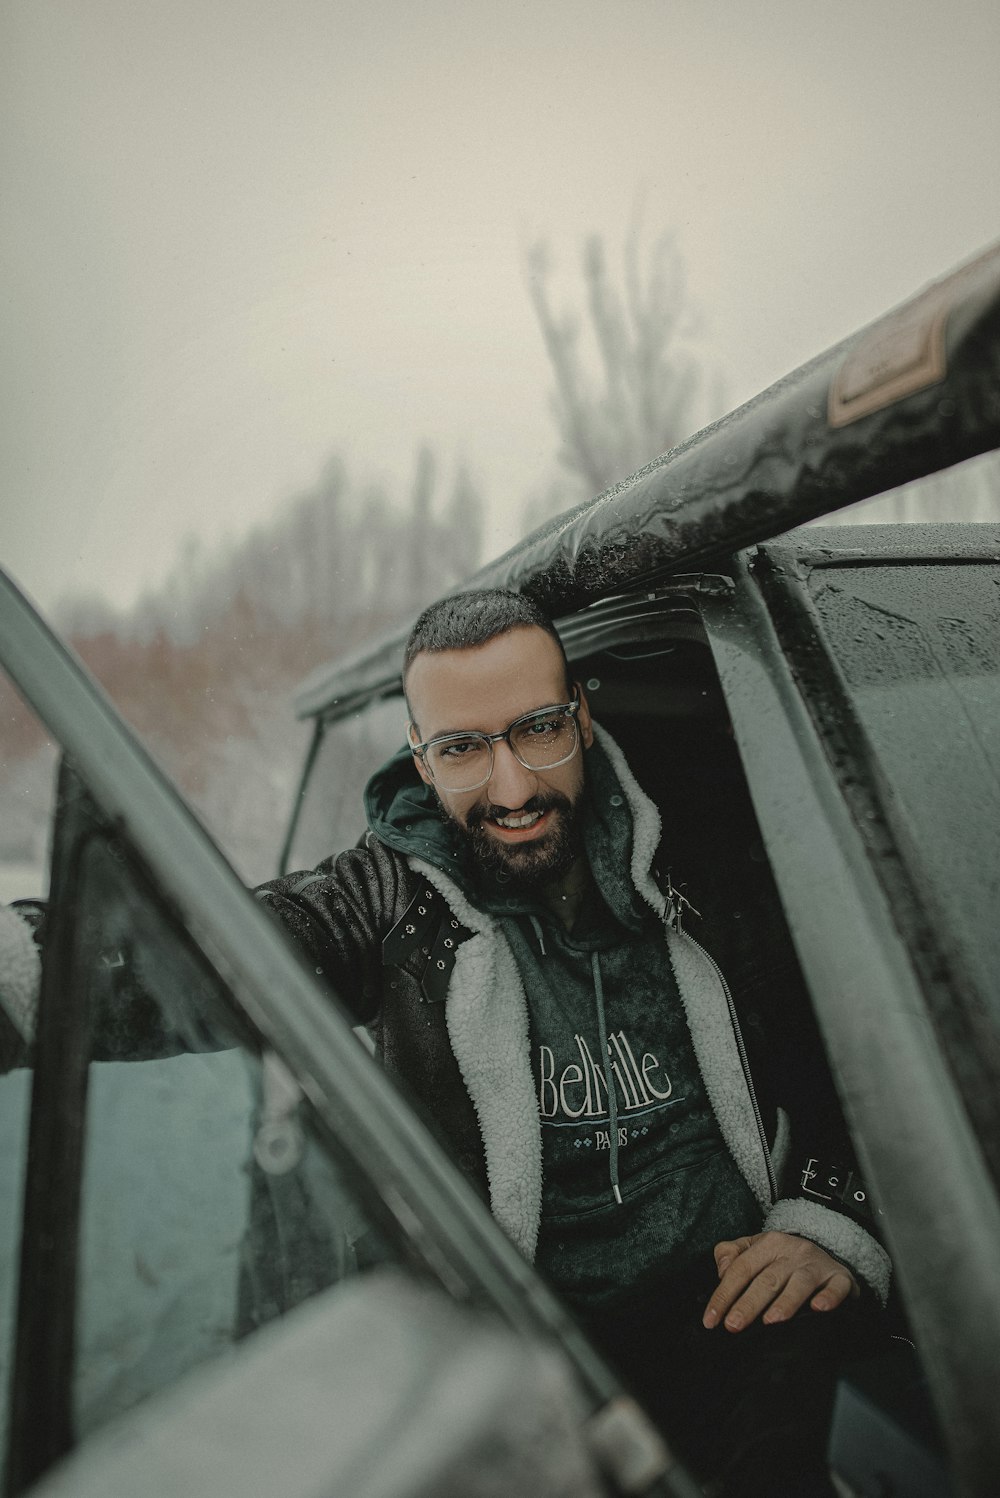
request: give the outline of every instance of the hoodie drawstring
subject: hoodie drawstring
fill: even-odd
[[[616,1202],[622,1204],[618,1170],[618,1127],[617,1098],[614,1078],[612,1071],[605,1017],[603,987],[597,950],[592,951],[592,969],[595,992],[601,1053],[607,1078],[609,1113],[610,1151],[610,1178]]]
[[[618,1163],[618,1124],[617,1097],[612,1069],[605,1017],[603,987],[597,950],[592,952],[592,969],[598,1022],[600,1049],[607,1078],[609,1117],[610,1178],[614,1195],[618,1204],[623,1205],[619,1182]],[[542,927],[536,916],[528,915],[535,934],[541,955],[546,956]]]

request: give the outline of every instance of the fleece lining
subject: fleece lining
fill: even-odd
[[[437,888],[462,924],[476,933],[459,950],[446,1001],[446,1019],[452,1048],[480,1123],[493,1214],[527,1259],[533,1259],[540,1227],[542,1196],[541,1130],[530,1062],[528,1008],[520,976],[510,948],[492,917],[475,908],[457,884],[433,864],[411,855],[408,865]],[[652,877],[652,863],[662,834],[659,811],[635,779],[618,744],[595,723],[595,735],[612,764],[634,822],[630,873],[636,891],[663,921],[668,950],[705,1087],[723,1137],[739,1169],[766,1216],[765,1228],[800,1233],[833,1253],[864,1278],[884,1301],[888,1288],[889,1259],[875,1239],[853,1221],[821,1204],[786,1198],[773,1204],[767,1158],[740,1055],[723,981],[714,963],[693,939],[667,925],[666,901]],[[788,1122],[781,1113],[774,1153],[776,1167],[787,1150]]]
[[[541,1133],[530,1062],[529,1022],[526,1000],[514,957],[491,917],[474,908],[455,883],[433,865],[411,856],[409,866],[439,890],[461,924],[477,933],[459,946],[446,1001],[446,1020],[451,1046],[480,1123],[493,1215],[529,1262],[534,1258],[541,1216],[542,1178]]]
[[[723,984],[714,963],[694,939],[666,927],[668,949],[705,1086],[724,1138],[743,1176],[766,1214],[765,1230],[799,1232],[844,1261],[869,1284],[884,1305],[891,1274],[891,1259],[875,1238],[853,1220],[821,1203],[786,1197],[772,1203],[766,1156],[739,1052]],[[636,888],[656,912],[663,914],[664,902],[651,876],[651,863],[660,839],[661,822],[658,810],[635,780],[622,752],[610,735],[595,724],[595,733],[616,770],[634,820],[632,872]],[[774,1178],[780,1177],[789,1147],[789,1119],[779,1107],[777,1133],[770,1153]]]
[[[667,946],[704,1083],[722,1134],[740,1171],[764,1211],[772,1202],[764,1150],[738,1049],[723,984],[714,964],[693,939],[666,926]],[[662,833],[658,809],[637,783],[619,747],[604,730],[596,730],[601,744],[611,760],[631,811],[634,826],[632,872],[637,889],[657,913],[663,916],[665,903],[651,875],[651,865]]]
[[[818,1203],[799,1198],[784,1198],[775,1203],[765,1219],[764,1230],[796,1234],[809,1239],[843,1262],[869,1284],[883,1306],[887,1301],[891,1272],[891,1260],[879,1243],[852,1219]]]

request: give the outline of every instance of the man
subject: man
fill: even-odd
[[[822,1492],[822,1433],[839,1359],[873,1342],[890,1275],[855,1174],[846,1200],[808,1190],[817,1161],[853,1170],[846,1136],[802,995],[773,954],[704,934],[726,956],[728,987],[713,959],[682,929],[680,898],[656,870],[661,820],[614,742],[595,725],[550,620],[517,593],[467,593],[426,610],[413,629],[403,667],[409,712],[408,747],[373,777],[365,795],[369,829],[363,844],[311,871],[271,881],[256,892],[371,1031],[383,1062],[421,1103],[454,1159],[487,1198],[501,1227],[559,1290],[695,1467],[708,1477],[736,1473],[726,1492]],[[740,1024],[752,990],[753,1023]]]
[[[754,1492],[747,1450],[759,1444],[760,1492],[824,1491],[807,1455],[828,1412],[835,1361],[868,1342],[878,1318],[861,1314],[888,1292],[889,1260],[868,1227],[866,1193],[854,1173],[848,1202],[808,1190],[810,1162],[833,1161],[845,1174],[853,1162],[817,1044],[800,1046],[804,1014],[779,1010],[772,1037],[758,1035],[753,1068],[739,1021],[740,973],[731,993],[711,957],[682,930],[678,895],[654,871],[661,821],[614,742],[594,724],[550,620],[519,594],[492,591],[462,595],[426,610],[411,634],[404,665],[409,745],[368,784],[365,844],[308,874],[273,881],[258,892],[371,1028],[383,1061],[423,1103],[456,1161],[485,1192],[498,1221],[569,1302],[702,1471],[718,1470],[727,1451]],[[795,1379],[796,1418],[783,1394],[766,1425],[773,1439],[761,1445],[761,1407],[775,1404],[775,1385]]]

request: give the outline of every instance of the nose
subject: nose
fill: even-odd
[[[511,811],[518,811],[537,791],[537,777],[534,771],[528,769],[519,762],[507,743],[502,740],[494,744],[494,758],[492,774],[487,787],[489,798],[495,805],[504,807]]]

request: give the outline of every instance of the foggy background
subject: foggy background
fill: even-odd
[[[971,256],[1000,234],[1000,8],[991,0],[805,6],[797,0],[561,0],[504,3],[181,0],[6,0],[0,15],[0,365],[3,369],[0,562],[60,625],[250,878],[269,875],[304,745],[288,696],[311,667],[403,617],[555,511],[589,496]],[[53,749],[6,689],[0,707],[0,774],[6,801],[0,857],[30,868],[42,862]],[[971,514],[992,503],[981,464],[962,491]]]

